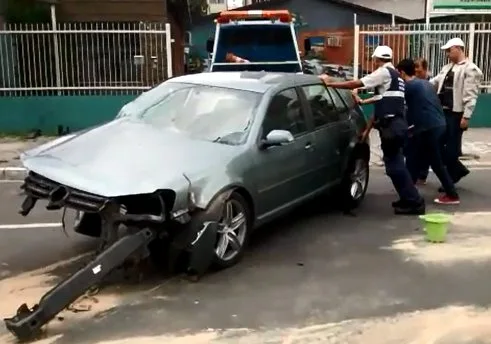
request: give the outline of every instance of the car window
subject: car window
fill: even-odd
[[[329,92],[333,100],[334,104],[335,107],[339,114],[340,113],[344,113],[348,110],[346,105],[336,90],[332,89],[328,89]]]
[[[338,89],[337,92],[341,97],[342,98],[349,109],[352,109],[356,107],[356,104],[353,98],[351,91],[348,90]]]
[[[338,113],[336,109],[333,101],[325,86],[319,84],[317,85],[312,85],[301,87],[305,93],[306,97],[311,109],[314,122],[314,125],[316,128],[330,123],[336,122],[339,118]]]
[[[280,92],[273,97],[270,103],[263,123],[263,136],[266,136],[271,130],[288,130],[295,136],[297,136],[307,132],[307,126],[305,118],[298,95],[295,89],[291,88]]]

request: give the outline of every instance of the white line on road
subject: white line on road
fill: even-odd
[[[58,222],[59,223],[38,223],[18,224],[0,224],[0,230],[5,229],[23,229],[44,228],[57,228],[62,226],[62,223]]]

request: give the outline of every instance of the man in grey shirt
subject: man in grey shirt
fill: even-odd
[[[451,38],[441,49],[446,51],[450,63],[444,66],[438,75],[431,79],[430,82],[435,85],[444,111],[447,124],[447,132],[445,144],[446,157],[446,165],[455,184],[471,172],[459,161],[462,130],[466,130],[475,107],[482,78],[482,73],[480,69],[466,57],[464,49],[465,45],[461,38]]]

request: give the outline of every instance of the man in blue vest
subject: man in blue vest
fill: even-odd
[[[370,74],[358,80],[339,82],[332,81],[327,75],[321,75],[320,77],[328,87],[348,89],[366,88],[375,90],[375,97],[365,100],[355,97],[360,104],[374,103],[374,113],[362,135],[365,140],[373,126],[379,130],[386,173],[390,178],[399,196],[399,200],[392,203],[395,214],[416,215],[425,213],[425,203],[414,184],[404,162],[403,148],[407,138],[408,130],[408,125],[405,118],[405,84],[392,63],[393,53],[391,48],[387,46],[378,46],[374,51],[372,57],[375,64],[378,68]]]

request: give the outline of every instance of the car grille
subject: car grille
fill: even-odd
[[[92,194],[68,187],[44,177],[31,171],[26,178],[22,187],[28,195],[38,199],[50,199],[54,191],[60,187],[66,188],[68,196],[63,200],[63,207],[67,207],[87,212],[99,212],[109,200],[108,198]]]

